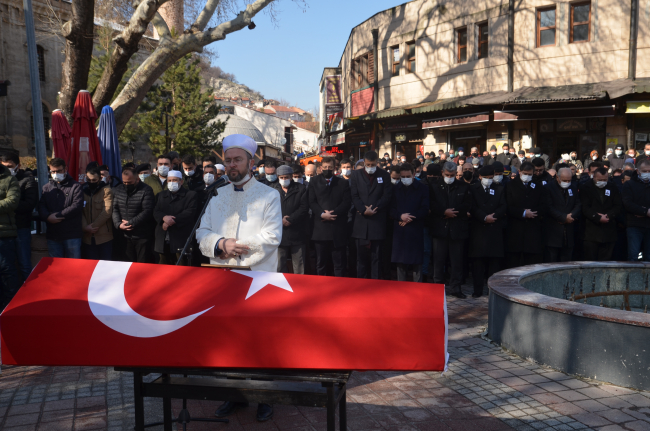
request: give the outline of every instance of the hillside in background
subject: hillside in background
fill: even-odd
[[[203,85],[213,89],[214,97],[227,98],[248,98],[255,101],[260,101],[265,98],[261,93],[243,84],[239,83],[234,74],[225,72],[218,66],[213,66],[208,58],[202,57],[201,56],[199,66],[201,69],[201,74]]]

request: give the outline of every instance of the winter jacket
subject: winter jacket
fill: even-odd
[[[38,185],[34,178],[33,174],[20,169],[17,173],[15,177],[19,184],[21,193],[19,205],[15,212],[16,214],[16,224],[18,229],[31,229],[32,213],[39,201],[38,192]]]
[[[123,220],[129,221],[134,228],[131,230],[122,230],[125,237],[136,239],[147,239],[152,237],[154,228],[153,213],[155,204],[155,200],[152,188],[140,181],[139,180],[133,193],[128,194],[124,185],[112,189],[114,195],[112,219],[115,229],[118,229]]]
[[[580,197],[582,205],[582,211],[585,218],[585,231],[584,240],[593,242],[602,243],[615,242],[617,239],[617,226],[616,219],[623,208],[622,199],[618,189],[611,181],[603,188],[597,188],[592,180],[580,188]],[[598,213],[607,215],[610,220],[606,223],[600,223],[601,217]]]
[[[624,207],[627,214],[627,227],[650,228],[650,217],[647,216],[647,213],[650,208],[650,183],[646,183],[641,180],[635,171],[632,178],[623,184],[622,198]]]
[[[281,198],[282,217],[289,216],[288,220],[290,226],[283,226],[282,237],[280,246],[296,246],[305,244],[306,240],[305,231],[306,233],[309,219],[309,201],[307,188],[303,185],[292,181],[286,194],[278,182],[274,187],[279,193]]]
[[[163,182],[160,181],[160,177],[155,174],[152,174],[144,180],[145,184],[152,188],[154,196],[157,196],[157,194],[167,189],[167,179]],[[189,189],[187,181],[184,181],[183,186],[185,189]]]
[[[43,186],[41,198],[39,202],[38,209],[39,215],[42,221],[46,221],[51,214],[55,214],[59,218],[65,218],[61,222],[55,223],[51,223],[47,222],[47,229],[46,238],[50,240],[59,241],[71,239],[77,239],[82,237],[82,216],[84,201],[82,188],[79,183],[66,174],[65,178],[61,183],[51,180]]]
[[[114,196],[111,187],[107,184],[100,181],[96,189],[91,190],[87,182],[82,188],[84,195],[84,206],[82,216],[82,230],[91,225],[95,228],[100,228],[97,232],[93,234],[83,231],[83,236],[82,240],[84,244],[91,244],[94,237],[96,245],[103,244],[113,239],[113,229],[112,222],[113,202]]]
[[[183,176],[185,188],[192,191],[199,193],[200,191],[205,189],[205,183],[203,177],[203,171],[198,165],[195,169],[194,175],[188,177],[183,171]]]
[[[352,234],[352,238],[367,240],[383,240],[386,236],[387,219],[391,203],[393,189],[390,174],[382,169],[378,168],[372,176],[367,174],[364,168],[352,172],[350,184],[350,189],[352,202],[356,210]],[[367,216],[364,214],[366,210],[366,205],[378,210],[374,215]]]
[[[169,249],[171,253],[177,253],[181,251],[185,245],[196,222],[197,214],[198,197],[196,192],[188,190],[184,188],[180,188],[176,193],[166,190],[162,191],[157,197],[157,202],[153,214],[156,223],[155,232],[155,243],[154,250],[158,253],[164,253],[166,241],[169,243]],[[171,226],[165,231],[163,228],[163,218],[166,216],[174,216],[175,224]]]
[[[16,214],[15,213],[20,203],[20,187],[18,182],[10,173],[9,169],[0,164],[0,238],[9,238],[17,236]]]
[[[469,221],[467,213],[471,210],[472,202],[469,189],[470,185],[461,180],[456,180],[450,185],[446,184],[443,177],[430,187],[430,203],[429,232],[432,237],[444,239],[459,240],[467,239],[469,235]],[[452,208],[459,213],[453,218],[445,218],[444,212],[450,208]]]
[[[542,221],[549,206],[547,193],[545,187],[537,184],[532,181],[527,184],[523,183],[521,177],[517,177],[506,186],[506,198],[508,221],[506,244],[507,252],[539,254],[543,252],[543,244]],[[523,215],[525,210],[530,210],[538,213],[536,218],[527,218]]]

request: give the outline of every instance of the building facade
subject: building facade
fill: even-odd
[[[607,145],[622,143],[631,148],[642,148],[648,140],[650,122],[646,90],[650,85],[650,0],[590,0],[582,1],[540,0],[488,0],[484,2],[415,0],[381,12],[352,29],[339,64],[343,110],[343,133],[322,134],[326,144],[341,147],[335,152],[360,157],[370,148],[393,155],[399,150],[413,159],[417,150],[430,151],[478,147],[480,152],[508,143],[519,149],[537,145],[554,160],[575,149],[582,158],[595,148],[603,153]]]

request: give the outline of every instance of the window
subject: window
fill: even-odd
[[[38,61],[39,77],[41,82],[45,82],[45,67],[44,50],[41,46],[37,46],[37,57]]]
[[[414,73],[416,70],[416,61],[415,46],[415,42],[410,42],[406,44],[406,49],[408,57],[407,58],[407,72],[410,73]]]
[[[462,29],[458,29],[457,32],[458,49],[457,56],[458,63],[467,61],[467,28]]]
[[[537,12],[537,47],[546,46],[551,46],[556,44],[556,9],[554,5],[552,8],[538,9]]]
[[[488,36],[489,38],[488,29],[488,23],[478,24],[478,58],[488,58]]]
[[[392,75],[397,77],[400,73],[400,53],[399,46],[394,46],[391,48],[392,60]]]
[[[577,3],[569,5],[571,9],[570,14],[570,43],[584,42],[588,42],[590,37],[590,2],[584,3]]]
[[[354,60],[352,64],[353,68],[352,75],[352,89],[356,90],[367,86],[369,82],[368,77],[368,65],[369,55],[367,54]]]

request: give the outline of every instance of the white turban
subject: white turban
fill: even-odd
[[[180,171],[174,170],[170,170],[168,174],[168,178],[174,177],[182,180],[182,174]]]
[[[225,166],[221,164],[216,164],[218,165],[215,165],[216,170],[224,171],[225,173]]]
[[[257,150],[257,143],[250,137],[246,135],[238,134],[234,134],[228,136],[224,138],[222,143],[224,152],[230,149],[237,148],[244,150],[248,153],[253,157]]]

